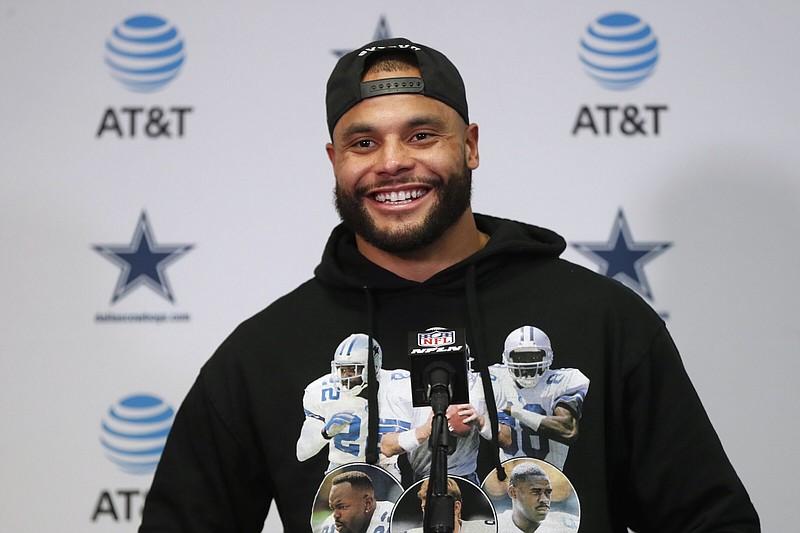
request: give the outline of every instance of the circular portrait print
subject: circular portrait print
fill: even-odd
[[[447,482],[447,493],[453,497],[454,503],[454,533],[497,533],[497,529],[495,512],[489,499],[477,485],[466,479],[455,476],[449,476]],[[429,483],[429,477],[415,483],[405,491],[397,502],[391,520],[391,533],[422,533],[424,516],[428,504],[427,499]]]
[[[504,462],[503,466],[507,475],[503,482],[498,479],[496,470],[491,472],[483,482],[482,488],[490,499],[497,513],[498,533],[574,533],[578,530],[580,515],[579,501],[572,485],[564,474],[554,466],[544,461],[530,458],[517,458]]]
[[[355,533],[388,533],[394,504],[402,494],[402,486],[392,475],[382,468],[364,463],[351,463],[335,469],[328,473],[321,484],[314,502],[311,518],[311,525],[313,533],[336,533],[340,531]]]

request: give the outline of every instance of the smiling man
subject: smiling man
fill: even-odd
[[[363,64],[364,74],[359,90],[362,100],[352,107],[337,102],[340,89],[350,88],[347,84],[340,84],[337,76],[347,75],[353,66],[344,58],[329,81],[329,124],[332,140],[326,147],[336,178],[336,206],[343,221],[355,234],[358,250],[371,261],[414,281],[424,281],[443,268],[466,258],[486,244],[488,236],[478,231],[470,206],[472,183],[471,173],[479,165],[477,124],[467,124],[466,98],[463,89],[449,94],[443,92],[440,100],[431,81],[426,87],[418,61],[410,45],[371,55]],[[460,77],[453,67],[445,81],[457,87]],[[452,107],[443,100],[464,99]],[[436,51],[427,51],[427,56],[440,60]],[[358,64],[364,56],[350,58]]]
[[[525,324],[538,324],[559,348],[559,365],[579,370],[594,386],[581,407],[580,432],[562,466],[580,496],[582,520],[587,532],[608,533],[630,529],[654,532],[758,531],[758,518],[701,405],[663,321],[643,300],[616,282],[560,258],[567,244],[555,231],[471,211],[472,173],[479,167],[478,126],[470,121],[464,80],[452,62],[436,49],[398,37],[374,42],[348,53],[338,61],[327,82],[326,107],[329,138],[325,148],[335,179],[335,203],[342,220],[331,233],[313,277],[240,325],[205,364],[176,416],[144,508],[142,532],[185,531],[195,533],[261,531],[272,500],[276,501],[287,533],[310,532],[313,508],[329,461],[326,435],[347,460],[379,464],[381,437],[397,431],[399,421],[385,415],[389,382],[412,394],[407,371],[392,371],[385,380],[374,365],[376,339],[380,339],[383,368],[408,369],[409,334],[443,324],[464,329],[485,398],[495,397],[488,365],[498,361],[508,333]],[[307,406],[339,402],[344,392],[326,383],[303,392],[330,363],[330,348],[355,331],[362,332],[368,358],[357,410],[326,417]],[[518,402],[503,420],[520,429],[522,454],[547,456],[546,415],[564,404],[541,405],[543,394]],[[501,466],[497,409],[487,409],[489,445],[474,450],[480,479]],[[511,194],[536,197],[536,169],[527,163]],[[371,507],[357,505],[359,513],[328,526],[338,529],[362,524]],[[510,78],[487,80],[496,98],[502,98]],[[293,82],[304,83],[305,64],[281,74]],[[507,51],[485,43],[473,42],[484,58]],[[542,385],[555,389],[564,374],[543,375]],[[276,250],[274,269],[281,268],[284,250]],[[524,50],[518,68],[525,68],[532,51]],[[532,218],[545,200],[529,203]],[[399,446],[408,451],[415,443],[397,438]],[[307,211],[298,207],[298,224]]]

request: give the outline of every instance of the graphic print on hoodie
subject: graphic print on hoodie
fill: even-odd
[[[332,480],[337,479],[338,486],[352,488],[341,480],[345,472],[357,469],[370,479],[388,476],[399,485],[402,478],[397,456],[406,453],[416,482],[430,475],[431,455],[427,440],[419,443],[414,435],[416,428],[426,424],[430,427],[432,412],[430,407],[412,407],[409,373],[402,369],[389,371],[381,368],[383,356],[379,341],[372,339],[372,359],[378,384],[379,445],[387,433],[408,434],[403,444],[413,442],[413,446],[388,455],[379,454],[380,473],[365,463],[366,432],[369,409],[365,392],[369,385],[368,373],[370,340],[368,335],[356,332],[344,339],[334,351],[330,371],[306,386],[303,399],[305,419],[297,445],[297,460],[305,461],[327,447],[329,463],[325,478],[319,488],[311,518],[312,531],[325,533],[348,528],[337,507],[350,507],[322,497],[330,492]],[[492,408],[498,411],[500,432],[511,442],[500,451],[502,459],[526,457],[548,460],[558,469],[563,469],[569,442],[577,437],[577,424],[589,383],[580,371],[573,369],[552,369],[553,351],[547,334],[532,326],[523,326],[508,334],[500,363],[491,366],[490,373],[494,395]],[[471,366],[468,371],[470,408],[478,415],[470,432],[453,435],[457,444],[448,459],[448,473],[478,484],[477,463],[479,435],[491,440],[491,427],[479,373],[472,371]],[[561,523],[565,531],[573,530],[579,522],[579,506],[570,482],[559,472],[559,478],[549,477],[568,489],[556,490],[556,497],[547,503],[551,527]],[[395,500],[376,500],[383,514],[367,504],[357,528],[366,527],[365,533],[380,533],[388,530],[388,519]],[[495,493],[489,503],[500,512],[511,513],[513,505],[508,493],[508,480],[502,483],[493,471],[483,482],[496,485],[488,493]],[[553,414],[569,421],[562,432],[540,426],[544,418]],[[494,520],[483,520],[483,526],[496,529]],[[513,471],[515,461],[509,461],[504,465],[508,473]],[[498,495],[498,484],[506,489]],[[340,501],[343,488],[337,492]]]

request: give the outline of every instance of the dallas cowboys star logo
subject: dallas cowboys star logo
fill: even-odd
[[[385,16],[381,16],[379,20],[378,25],[374,33],[373,41],[381,40],[391,38],[391,33],[388,26]],[[353,50],[348,48],[347,50],[333,50],[332,52],[338,59]]]
[[[652,300],[652,292],[644,272],[644,265],[653,260],[671,246],[672,242],[635,242],[631,234],[630,228],[621,207],[612,227],[608,241],[604,243],[571,243],[573,247],[582,254],[599,265],[600,273],[621,282],[647,299]]]
[[[166,267],[192,249],[194,245],[190,244],[176,245],[157,245],[152,230],[145,212],[143,210],[134,231],[133,239],[129,245],[95,245],[91,247],[121,268],[121,273],[112,297],[113,304],[133,290],[141,285],[145,285],[170,302],[174,302],[173,295],[166,276]]]

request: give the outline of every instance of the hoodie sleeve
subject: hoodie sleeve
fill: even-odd
[[[199,377],[187,395],[176,416],[145,504],[140,533],[165,532],[261,532],[272,497],[271,491],[265,484],[265,468],[256,447],[246,436],[248,432],[237,426],[236,416],[227,414],[225,394],[218,395],[217,401],[212,400],[203,372]]]
[[[693,532],[759,532],[760,528],[756,512],[741,482],[733,469],[686,373],[676,348],[663,326],[653,340],[649,351],[628,374],[626,380],[626,438],[629,451],[629,492],[633,501],[627,506],[628,522],[635,531],[688,533]]]

